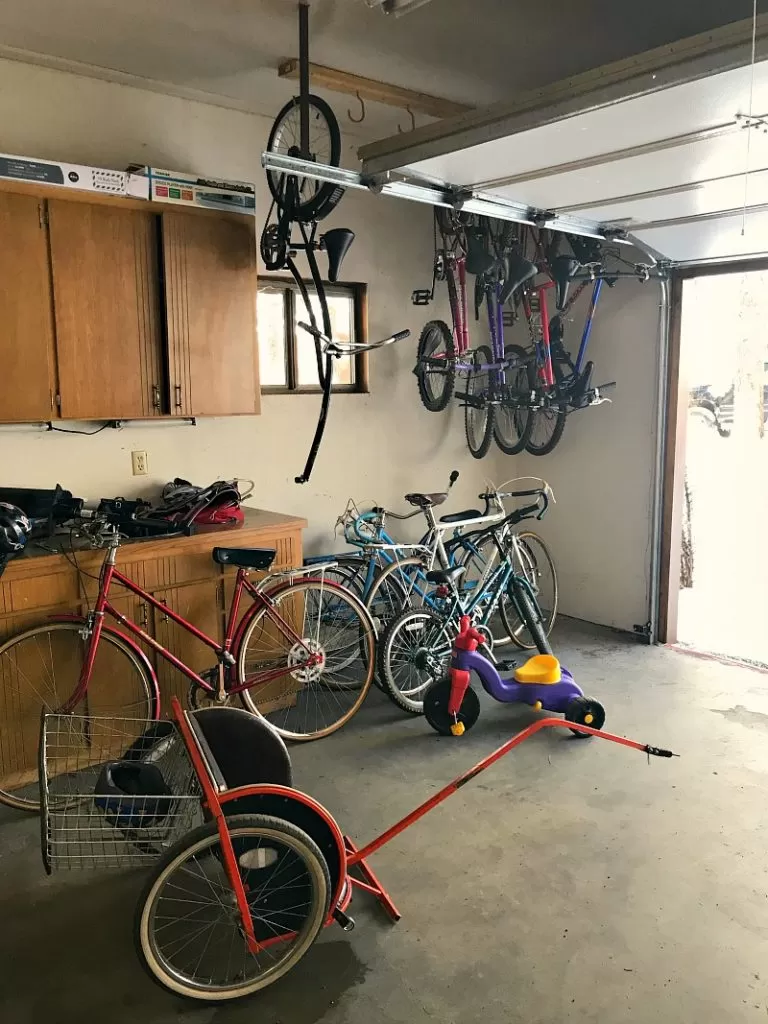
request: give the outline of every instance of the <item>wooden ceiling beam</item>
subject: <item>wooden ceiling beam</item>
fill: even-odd
[[[442,119],[466,113],[473,109],[471,106],[381,82],[320,65],[310,62],[310,82],[319,87],[357,97],[363,100],[408,110],[434,118]],[[279,62],[278,75],[283,78],[297,79],[299,75],[299,60],[294,58],[285,58]]]

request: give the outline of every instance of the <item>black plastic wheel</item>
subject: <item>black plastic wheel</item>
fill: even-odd
[[[565,711],[565,720],[583,725],[587,725],[595,729],[601,729],[605,722],[605,710],[601,703],[591,697],[572,697]],[[590,735],[576,730],[570,730],[579,738],[588,739]]]
[[[451,690],[451,680],[449,675],[429,686],[425,695],[423,707],[425,716],[428,722],[433,729],[442,735],[453,735],[450,728],[454,723],[453,716],[449,714],[448,707]],[[464,730],[468,731],[476,722],[480,713],[480,704],[476,693],[470,685],[465,693],[456,719],[464,725]]]
[[[495,409],[494,438],[499,450],[509,455],[516,455],[525,448],[531,432],[533,418],[531,410],[525,406],[506,405],[502,403]],[[514,360],[519,364],[505,371],[506,385],[516,391],[524,391],[528,389],[529,371],[525,349],[515,345],[506,345],[505,350],[505,359]]]
[[[418,344],[416,373],[419,393],[422,403],[429,412],[442,412],[447,406],[453,393],[456,372],[455,365],[455,345],[452,331],[443,320],[432,320],[425,325],[420,335]],[[439,364],[435,364],[433,360],[440,360]]]
[[[475,351],[474,359],[475,368],[468,375],[466,389],[468,397],[465,407],[465,433],[470,454],[477,459],[483,458],[487,453],[493,440],[496,408],[488,401],[492,377],[492,371],[480,369],[483,365],[493,363],[493,358],[489,346],[481,346]],[[473,399],[481,404],[472,404]]]
[[[525,448],[531,455],[543,456],[552,452],[561,439],[565,428],[567,412],[567,401],[563,399],[562,404],[534,410],[530,413],[530,432]],[[555,384],[559,391],[564,377],[563,369],[559,360],[553,358],[552,362]],[[529,383],[532,389],[541,389],[537,381],[535,364],[532,360],[529,366]]]
[[[343,194],[343,189],[331,182],[321,182],[307,178],[296,178],[296,188],[287,188],[286,172],[268,170],[266,174],[269,189],[278,207],[283,209],[289,199],[291,208],[288,212],[292,219],[305,222],[319,219],[329,213]],[[330,106],[320,97],[309,95],[310,149],[309,160],[332,166],[339,166],[341,154],[341,136],[338,122]],[[298,97],[294,97],[279,112],[272,127],[267,144],[267,151],[289,156],[301,156],[300,143],[300,106]]]

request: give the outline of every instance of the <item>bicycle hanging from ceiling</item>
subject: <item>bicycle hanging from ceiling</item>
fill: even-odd
[[[328,283],[337,283],[342,262],[355,237],[353,231],[338,227],[318,235],[318,224],[335,209],[345,191],[339,184],[268,168],[266,174],[272,201],[261,237],[260,249],[267,271],[288,270],[296,284],[306,310],[308,321],[297,324],[313,337],[322,396],[320,412],[303,472],[295,478],[295,483],[306,483],[310,478],[325,431],[331,398],[334,359],[357,355],[409,337],[410,331],[404,330],[374,343],[362,344],[351,342],[342,344],[334,341],[325,285],[317,261],[317,251],[326,251],[328,258]],[[338,168],[341,154],[341,139],[338,121],[326,101],[309,93],[309,54],[308,1],[298,3],[300,83],[299,96],[290,100],[277,115],[267,143],[267,152]],[[302,251],[306,258],[322,321],[320,326],[307,286],[296,263],[296,255]]]

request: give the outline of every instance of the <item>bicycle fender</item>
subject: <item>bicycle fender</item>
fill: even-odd
[[[104,623],[101,631],[108,633],[119,645],[129,649],[131,653],[135,655],[145,669],[151,685],[153,702],[152,717],[154,721],[160,718],[161,701],[159,686],[155,670],[147,655],[131,636],[112,626]],[[66,622],[79,623],[87,627],[87,620],[81,616],[71,613],[61,613],[49,616],[48,622]]]

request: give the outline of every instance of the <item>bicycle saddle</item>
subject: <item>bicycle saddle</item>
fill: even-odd
[[[499,301],[502,306],[506,303],[513,293],[527,281],[535,277],[538,272],[537,265],[523,257],[520,253],[511,252],[506,261],[505,278],[499,296]]]
[[[551,263],[551,272],[556,288],[556,306],[558,310],[562,310],[567,300],[569,285],[571,279],[577,271],[580,265],[578,260],[574,257],[563,254],[555,257]]]
[[[466,566],[459,565],[448,569],[438,569],[427,572],[426,578],[429,583],[444,584],[456,583],[461,576],[466,572]]]
[[[354,232],[345,228],[336,228],[325,232],[323,236],[322,241],[328,257],[329,269],[328,279],[332,284],[337,282],[342,262],[346,254],[355,238]]]
[[[242,568],[257,570],[264,570],[269,569],[274,561],[276,554],[275,549],[259,549],[214,547],[212,551],[213,561],[219,564],[236,566]]]
[[[439,505],[445,502],[448,496],[447,492],[431,493],[426,494],[415,492],[404,495],[404,500],[413,505],[420,508],[425,508]]]
[[[454,523],[481,518],[483,514],[482,512],[476,509],[470,509],[450,514],[440,517],[440,523]]]

